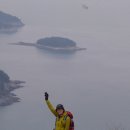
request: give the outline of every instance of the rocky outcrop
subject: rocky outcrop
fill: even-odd
[[[19,99],[15,94],[12,93],[13,90],[23,87],[21,84],[26,82],[22,81],[16,80],[10,80],[10,78],[4,71],[0,70],[0,106],[5,106],[15,103],[13,102],[18,102],[20,101],[20,97]]]

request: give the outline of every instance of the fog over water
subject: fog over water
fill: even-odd
[[[44,101],[44,92],[48,91],[50,95],[50,99],[55,106],[59,103],[64,104],[65,108],[73,112],[74,113],[75,127],[76,130],[108,130],[113,129],[116,127],[130,129],[130,123],[129,125],[130,115],[130,55],[130,8],[129,9],[130,1],[128,0],[48,0],[21,0],[23,1],[15,0],[0,0],[0,9],[5,12],[18,16],[26,25],[16,33],[10,35],[8,34],[0,34],[0,69],[4,70],[13,79],[17,79],[26,81],[25,87],[14,91],[17,96],[21,98],[21,102],[5,107],[0,107],[0,130],[52,130],[54,127],[55,119],[48,109]],[[87,51],[82,51],[71,54],[55,54],[46,52],[33,47],[17,46],[12,46],[7,43],[10,43],[22,41],[27,42],[35,42],[40,38],[46,37],[47,36],[60,36],[69,38],[77,42],[78,46],[87,48]],[[89,9],[85,9],[81,6],[85,4]]]

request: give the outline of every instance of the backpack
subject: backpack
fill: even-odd
[[[69,116],[71,120],[70,121],[70,126],[69,130],[74,130],[74,126],[73,115],[71,112],[67,111],[66,110],[67,114],[68,115],[64,116],[64,120],[66,120],[68,116]]]

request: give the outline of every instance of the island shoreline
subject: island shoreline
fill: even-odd
[[[56,52],[61,51],[69,51],[67,52],[72,51],[77,51],[88,50],[85,48],[81,48],[76,46],[74,47],[53,47],[42,45],[41,45],[34,43],[27,43],[23,42],[19,42],[17,43],[10,43],[11,45],[15,45],[28,46],[36,47],[40,49],[43,49],[53,51],[58,51]]]
[[[23,88],[24,86],[20,84],[22,84],[26,82],[24,81],[14,80],[10,80],[5,86],[9,89],[7,91],[3,92],[0,93],[0,106],[2,107],[3,106],[7,106],[17,102],[20,102],[21,99],[19,97],[18,98],[16,94],[12,93],[12,91],[19,88]]]

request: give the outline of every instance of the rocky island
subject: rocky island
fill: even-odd
[[[5,13],[1,11],[0,12],[0,32],[4,33],[13,32],[17,31],[20,27],[24,26],[24,25],[20,19],[15,16],[13,16],[9,14]]]
[[[5,106],[13,104],[15,102],[19,102],[20,100],[20,98],[19,98],[14,94],[10,92],[13,91],[15,89],[23,87],[21,84],[21,83],[25,83],[24,81],[14,80],[10,80],[10,78],[4,71],[0,70],[0,106]]]
[[[46,37],[48,38],[43,38],[36,41],[38,42],[34,43],[24,43],[26,42],[13,43],[13,45],[19,45],[30,46],[34,46],[38,48],[50,51],[59,52],[73,52],[81,50],[86,50],[86,48],[83,48],[77,47],[76,41],[75,43],[74,41],[67,38],[59,37]]]

